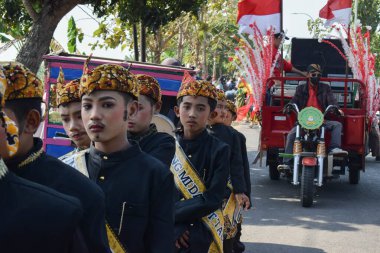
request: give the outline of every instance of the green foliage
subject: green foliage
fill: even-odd
[[[370,26],[371,28],[370,32],[371,36],[371,49],[373,53],[377,54],[376,63],[376,76],[380,76],[380,36],[379,32],[380,14],[380,0],[373,0],[369,1],[361,0],[358,3],[358,16],[363,26],[364,30],[366,30],[366,26]]]
[[[184,64],[194,66],[202,70],[202,75],[211,74],[215,71],[216,77],[224,73],[234,73],[234,67],[228,60],[229,57],[234,55],[235,41],[233,37],[237,32],[238,28],[236,24],[236,13],[237,1],[219,0],[209,0],[207,4],[203,5],[197,15],[188,15],[184,14],[180,17],[167,25],[162,27],[161,32],[167,37],[174,33],[175,35],[167,42],[162,50],[161,58],[155,62],[159,62],[168,57],[178,58]],[[158,49],[156,39],[149,37],[148,42],[149,50],[152,55]]]
[[[14,39],[23,39],[29,31],[29,30],[33,23],[26,11],[21,0],[0,0],[0,9],[1,17],[0,15],[1,20],[0,25],[0,33],[6,34]],[[35,1],[36,5],[40,1]]]
[[[100,17],[105,17],[114,16],[119,19],[125,24],[127,23],[131,24],[140,22],[142,21],[150,31],[155,31],[160,27],[165,25],[179,17],[184,12],[191,12],[196,13],[201,5],[206,0],[97,0],[93,5],[95,13]]]
[[[359,0],[358,5],[358,17],[363,25],[366,26],[370,26],[372,27],[371,34],[374,34],[378,29],[378,28],[380,21],[380,0],[370,0],[372,1]]]
[[[67,34],[68,34],[68,49],[70,53],[72,53],[76,52],[76,44],[78,33],[78,32],[74,18],[71,16],[70,20],[69,18]]]
[[[308,29],[311,36],[312,34],[313,38],[318,38],[322,33],[326,33],[327,29],[324,26],[324,21],[320,18],[318,18],[314,20],[310,19],[307,22]]]

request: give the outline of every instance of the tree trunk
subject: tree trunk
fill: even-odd
[[[133,25],[133,35],[134,51],[134,59],[135,61],[139,61],[139,54],[138,37],[137,25],[135,22]]]
[[[40,19],[33,24],[31,31],[16,58],[16,61],[21,63],[28,68],[34,73],[38,73],[37,72],[43,60],[43,55],[49,53],[49,49],[50,43],[59,20],[51,20],[53,18],[49,18],[45,19]],[[46,23],[47,19],[52,21]]]
[[[201,63],[200,62],[200,42],[198,38],[196,38],[195,53],[195,63],[197,67],[200,67]]]
[[[146,62],[146,27],[144,22],[142,19],[141,23],[140,32],[140,42],[141,50],[140,48],[141,56],[141,62]]]
[[[202,70],[203,68],[202,73],[202,77],[206,78],[208,74],[207,57],[207,41],[205,37],[202,43]]]
[[[216,80],[217,70],[217,53],[218,52],[214,51],[213,56],[213,72],[212,74],[213,80]]]
[[[34,22],[30,32],[26,38],[25,42],[21,48],[15,60],[21,63],[35,73],[37,72],[40,66],[43,59],[44,54],[48,53],[51,40],[53,37],[54,32],[58,24],[64,15],[65,15],[77,5],[82,1],[74,0],[65,0],[58,2],[54,0],[48,1],[43,1],[43,5],[42,10],[38,13],[38,17],[35,22]]]
[[[154,59],[153,63],[155,63],[159,64],[161,59],[162,47],[162,39],[161,28],[160,28],[156,31],[154,32],[154,36],[155,40],[154,45],[155,45],[154,50]]]
[[[202,77],[205,78],[206,78],[208,74],[207,57],[207,44],[208,46],[207,39],[207,31],[204,31],[204,34],[202,44]],[[201,11],[201,21],[205,23],[207,23],[207,14],[206,16],[207,11],[206,6],[204,6]]]
[[[183,59],[183,46],[184,48],[183,42],[184,36],[183,32],[183,28],[181,24],[181,22],[179,19],[178,23],[179,23],[178,27],[179,29],[178,34],[179,32],[178,39],[178,43],[177,54],[177,58],[181,63]]]

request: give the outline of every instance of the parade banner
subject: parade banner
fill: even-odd
[[[193,167],[191,163],[180,146],[178,142],[176,144],[176,150],[170,169],[174,176],[175,183],[177,187],[183,195],[185,199],[190,199],[200,195],[206,191],[206,188],[201,178]],[[223,253],[223,229],[224,221],[222,211],[219,209],[202,218],[203,223],[207,226],[212,235],[214,240],[209,249],[209,253]]]

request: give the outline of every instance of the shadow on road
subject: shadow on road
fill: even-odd
[[[264,167],[258,167],[258,164],[251,168],[252,194],[252,198],[255,209],[245,216],[244,224],[258,226],[288,226],[301,227],[305,229],[315,230],[336,231],[358,231],[358,225],[367,225],[380,226],[380,207],[377,203],[380,203],[380,166],[369,159],[368,160],[366,173],[362,173],[362,179],[358,185],[350,185],[348,182],[348,175],[343,176],[339,179],[327,182],[322,188],[317,191],[315,198],[314,206],[310,208],[303,208],[300,203],[299,196],[299,188],[290,184],[287,180],[283,178],[277,181],[273,181],[269,179],[268,168]]]
[[[295,253],[306,253],[304,252],[311,253],[323,253],[327,252],[321,249],[306,247],[302,247],[286,245],[281,244],[263,243],[245,243],[246,247],[249,249],[244,252],[247,253],[290,253],[288,252]],[[255,250],[248,250],[250,249],[254,248],[253,249]]]

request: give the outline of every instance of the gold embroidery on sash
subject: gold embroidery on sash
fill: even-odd
[[[235,195],[233,192],[233,188],[231,183],[230,180],[226,186],[230,189],[231,193],[228,199],[224,201],[223,208],[223,215],[225,223],[224,232],[225,239],[229,239],[234,238],[237,232],[237,224],[239,223],[239,219],[241,214],[241,209],[236,200]]]

